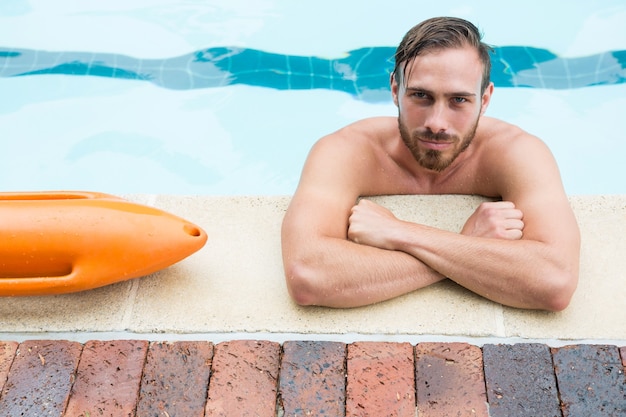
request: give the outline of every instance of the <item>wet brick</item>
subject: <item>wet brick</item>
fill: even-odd
[[[12,363],[18,346],[18,342],[0,342],[0,393],[1,393],[8,376],[9,370]]]
[[[206,401],[213,354],[213,344],[209,342],[180,342],[170,343],[154,342],[150,344],[141,387],[140,396],[136,417],[203,417]]]
[[[364,342],[359,342],[348,345],[347,358],[347,381],[346,416],[415,416],[415,389],[413,347],[408,343]]]
[[[626,384],[623,365],[621,361],[617,347],[604,345],[573,345],[560,348],[552,348],[553,361],[561,399],[561,406],[564,417],[575,417],[602,416],[621,417],[626,416]]]
[[[279,367],[280,347],[278,343],[266,341],[241,341],[224,342],[215,346],[206,410],[206,416],[245,416],[274,417],[276,413],[276,401]]]
[[[482,352],[478,347],[463,343],[421,343],[416,346],[416,367],[417,405],[420,417],[475,416],[488,416],[486,393],[483,371]]]
[[[483,357],[488,399],[491,417],[507,417],[511,416],[522,417],[561,417],[557,388],[550,350],[546,345],[538,344],[517,344],[513,345],[483,345]]]
[[[0,399],[0,408],[4,416],[60,416],[66,406],[82,348],[82,344],[66,341],[25,341],[19,345]]]
[[[148,345],[147,341],[117,340],[113,341],[89,341],[84,345],[75,381],[65,415],[75,417],[114,416],[132,417],[137,404],[139,388]]]
[[[337,342],[305,341],[288,341],[283,344],[283,353],[280,372],[279,393],[280,402],[285,416],[329,416],[333,417],[345,415],[345,368],[346,344]]]

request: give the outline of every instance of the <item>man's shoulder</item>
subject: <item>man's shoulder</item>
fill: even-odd
[[[477,132],[477,134],[490,138],[498,139],[525,136],[530,134],[518,126],[500,119],[486,116],[482,116],[480,120]]]
[[[546,145],[540,138],[524,130],[520,127],[502,120],[489,117],[482,117],[476,136],[476,141],[484,151],[491,151],[503,157],[503,151],[510,156],[524,157],[524,155],[516,155],[524,149],[542,149],[546,150]]]
[[[389,136],[398,132],[398,124],[397,117],[391,117],[381,116],[379,117],[373,117],[361,119],[350,124],[339,130],[338,133],[347,133],[369,138]]]
[[[320,139],[316,144],[316,148],[328,148],[335,149],[344,147],[347,149],[356,148],[355,150],[363,150],[375,148],[392,138],[399,135],[398,130],[397,118],[391,117],[373,117],[356,121]]]
[[[398,151],[402,143],[398,129],[397,118],[389,117],[377,117],[357,121],[317,141],[311,150],[305,164],[303,175],[309,185],[315,182],[327,188],[330,184],[351,198],[352,194],[359,195],[366,195],[386,193],[386,189],[400,181],[401,170],[396,162]]]
[[[552,158],[552,154],[546,143],[540,138],[524,130],[519,126],[494,118],[482,118],[473,143],[474,149],[473,153],[478,171],[493,176],[498,176],[505,172],[510,172],[515,169],[523,171],[539,169],[537,161],[545,161]]]
[[[500,183],[495,192],[502,194],[507,190],[511,191],[511,184],[531,184],[538,189],[540,184],[552,181],[560,181],[556,161],[549,147],[543,140],[515,125],[497,119],[489,118],[484,120],[482,127],[477,154],[479,155],[476,166],[483,177],[495,179],[493,184]],[[525,191],[530,187],[524,187]]]

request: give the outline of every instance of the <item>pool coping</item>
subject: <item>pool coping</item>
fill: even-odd
[[[119,338],[136,337],[151,339],[215,338],[219,340],[246,335],[283,342],[285,336],[300,335],[299,339],[321,335],[330,341],[387,340],[417,341],[435,338],[449,340],[528,340],[559,344],[563,341],[626,341],[626,310],[622,308],[626,295],[624,280],[626,244],[626,196],[571,196],[570,201],[580,224],[582,239],[580,283],[570,306],[562,312],[552,313],[508,308],[484,299],[450,282],[443,282],[386,302],[354,309],[336,309],[297,306],[287,295],[280,251],[280,226],[290,196],[208,196],[132,195],[123,197],[138,203],[153,206],[185,218],[206,230],[209,240],[203,249],[174,265],[148,276],[81,293],[36,297],[2,298],[0,305],[0,334],[10,338],[57,336],[64,339],[79,334]],[[386,196],[375,198],[400,217],[449,230],[459,230],[465,219],[483,199],[473,196]]]

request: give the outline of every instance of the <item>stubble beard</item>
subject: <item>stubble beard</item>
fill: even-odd
[[[420,166],[433,171],[441,172],[451,165],[456,158],[469,147],[476,133],[480,115],[470,130],[462,139],[456,135],[450,135],[446,133],[434,133],[429,130],[415,131],[410,133],[402,121],[402,118],[398,115],[399,130],[403,141],[414,157]],[[429,149],[422,151],[418,145],[420,139],[425,139],[431,141],[441,141],[452,142],[458,145],[451,156],[445,157],[441,151]]]

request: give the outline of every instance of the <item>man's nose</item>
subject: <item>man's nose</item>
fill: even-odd
[[[424,127],[428,129],[435,134],[440,133],[447,131],[448,127],[447,117],[445,105],[436,103],[430,108],[426,118]]]

